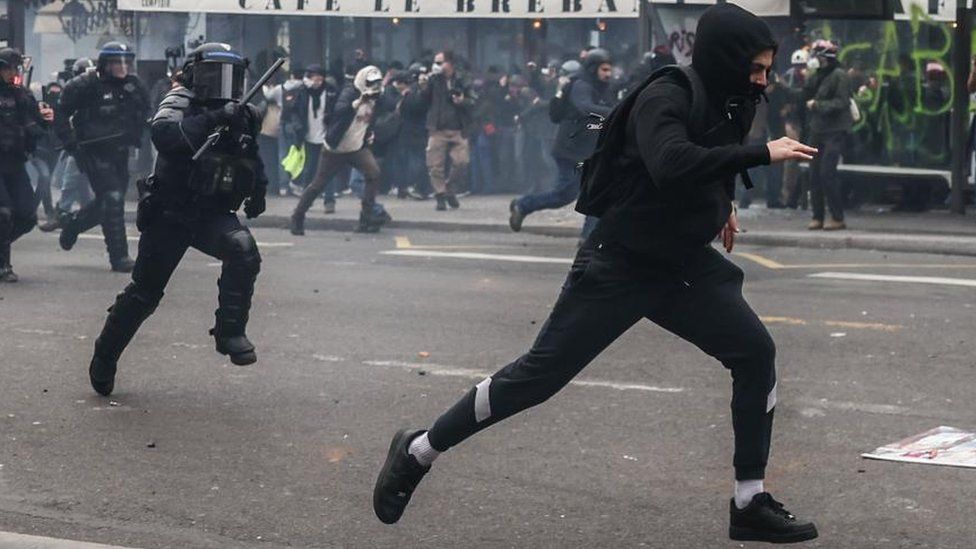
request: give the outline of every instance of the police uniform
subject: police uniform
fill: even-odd
[[[260,120],[253,108],[231,101],[240,98],[246,60],[219,44],[205,44],[189,55],[184,71],[187,87],[177,87],[164,97],[152,121],[152,140],[159,153],[146,196],[140,201],[137,222],[141,235],[132,281],[116,300],[96,345],[90,371],[92,387],[105,396],[112,391],[117,360],[141,323],[153,312],[163,295],[166,284],[189,246],[224,262],[218,284],[219,294],[216,324],[210,333],[215,337],[217,351],[238,365],[256,362],[254,347],[245,335],[254,284],[262,261],[255,240],[235,215],[242,205],[249,219],[264,212],[267,183],[255,140]],[[216,144],[195,162],[192,157],[218,128],[225,128]],[[204,83],[205,71],[219,82]],[[222,84],[220,78],[234,80]]]
[[[147,94],[136,76],[128,74],[122,78],[113,77],[109,65],[114,60],[128,60],[135,55],[126,45],[112,42],[106,45],[99,54],[98,69],[75,77],[66,84],[60,100],[59,116],[54,126],[66,150],[74,156],[80,170],[89,180],[96,198],[76,213],[62,213],[60,245],[64,250],[71,250],[79,234],[95,226],[101,224],[112,269],[123,272],[131,271],[133,261],[129,258],[124,219],[124,201],[129,179],[128,163],[129,147],[140,146],[149,106]]]
[[[36,202],[25,164],[36,146],[37,139],[42,135],[47,124],[41,117],[35,100],[30,92],[20,85],[16,85],[0,79],[0,282],[15,282],[17,278],[10,265],[11,243],[30,231],[36,223]],[[23,58],[18,51],[7,48],[0,51],[0,67],[21,69]]]

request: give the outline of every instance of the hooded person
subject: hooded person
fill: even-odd
[[[358,170],[364,175],[365,183],[357,232],[378,232],[381,226],[392,219],[385,209],[376,202],[380,177],[380,168],[370,148],[376,103],[383,90],[383,75],[379,68],[369,65],[358,70],[352,78],[347,80],[340,92],[328,121],[324,143],[316,172],[312,181],[302,194],[291,218],[291,233],[297,236],[303,235],[305,214],[317,196],[321,194],[327,183],[342,169],[349,166]]]
[[[732,419],[735,437],[735,496],[730,503],[730,538],[741,540],[792,542],[816,538],[816,528],[784,510],[762,487],[776,395],[773,342],[761,322],[742,297],[743,272],[709,245],[724,224],[727,248],[731,251],[735,226],[728,187],[738,171],[749,167],[815,152],[791,139],[753,147],[740,145],[749,125],[750,101],[758,97],[772,65],[775,46],[765,25],[755,16],[730,4],[721,4],[706,11],[698,27],[699,50],[695,52],[713,106],[710,118],[716,129],[697,142],[689,139],[691,91],[676,75],[658,78],[646,87],[626,120],[629,130],[625,150],[611,151],[628,163],[611,178],[620,182],[620,205],[610,231],[602,225],[611,220],[609,211],[579,252],[555,306],[529,352],[481,382],[436,421],[429,431],[404,429],[396,433],[374,489],[374,509],[381,522],[392,523],[399,520],[416,487],[438,455],[485,428],[552,397],[619,336],[644,317],[705,350],[733,372]],[[687,514],[691,522],[683,528],[698,531],[701,519]],[[716,54],[723,62],[699,58]],[[653,252],[670,249],[668,258]]]

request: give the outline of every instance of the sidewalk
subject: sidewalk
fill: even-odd
[[[940,210],[914,214],[890,212],[888,207],[864,206],[860,211],[850,212],[847,220],[850,230],[837,232],[806,231],[810,212],[789,210],[769,210],[754,205],[751,209],[740,211],[740,223],[745,231],[740,238],[742,244],[836,249],[844,248],[902,252],[976,256],[976,215],[959,216]],[[393,197],[382,197],[381,201],[394,220],[383,230],[392,233],[399,229],[442,231],[472,231],[510,233],[508,225],[508,205],[513,197],[508,195],[463,197],[460,210],[435,212],[433,201],[399,200]],[[584,219],[569,206],[562,209],[541,211],[527,217],[522,232],[557,237],[577,238]],[[306,221],[306,230],[353,231],[357,225],[359,206],[357,199],[346,196],[337,201],[337,214],[324,215],[321,200],[309,211]],[[290,214],[297,198],[268,198],[268,211],[256,220],[247,221],[250,226],[288,229]]]

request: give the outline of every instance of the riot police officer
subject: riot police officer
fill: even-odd
[[[96,199],[75,213],[62,213],[60,243],[63,249],[70,250],[76,242],[79,234],[101,223],[112,271],[130,272],[134,264],[128,253],[124,220],[124,199],[128,184],[128,159],[130,146],[139,146],[149,107],[148,95],[134,73],[135,52],[122,42],[109,42],[100,49],[95,71],[87,71],[69,81],[63,90],[59,111],[61,115],[55,122],[55,129],[66,150],[73,155],[82,173],[90,180]]]
[[[12,269],[10,262],[11,243],[30,231],[36,223],[36,202],[25,164],[54,115],[50,108],[40,109],[32,94],[22,86],[24,57],[17,49],[3,48],[0,52],[0,282],[15,282],[19,279]]]
[[[166,94],[150,125],[153,142],[159,153],[148,187],[148,194],[141,199],[136,223],[141,232],[139,251],[130,283],[118,297],[97,340],[89,372],[91,384],[99,394],[108,395],[113,390],[117,361],[142,322],[153,312],[162,297],[165,286],[188,247],[193,247],[224,262],[218,283],[219,295],[215,326],[210,332],[215,338],[217,353],[228,355],[234,364],[244,365],[256,362],[255,348],[245,335],[253,289],[261,261],[256,243],[246,227],[241,224],[235,212],[242,206],[248,218],[256,217],[265,211],[266,177],[254,139],[259,129],[259,116],[254,107],[240,104],[248,61],[225,44],[207,43],[190,52],[183,68],[182,84]],[[196,161],[192,159],[210,135],[220,134],[216,144]]]

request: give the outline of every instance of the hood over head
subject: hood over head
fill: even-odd
[[[383,75],[378,67],[370,65],[359,70],[356,74],[354,80],[354,85],[361,94],[368,95],[378,95],[382,90]]]
[[[764,50],[772,49],[774,53],[778,46],[767,24],[754,14],[734,4],[724,3],[713,6],[705,11],[699,21],[697,29],[692,64],[704,82],[710,94],[716,94],[715,100],[725,101],[728,97],[753,95],[749,79],[752,59]]]

